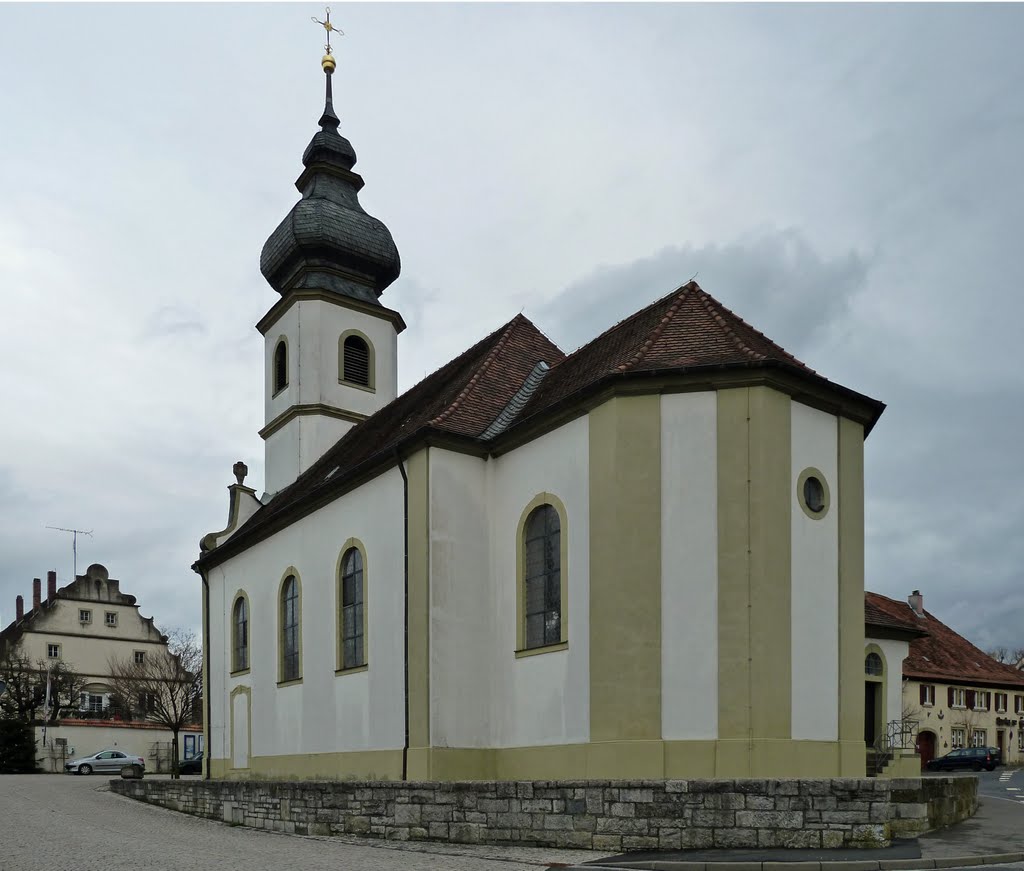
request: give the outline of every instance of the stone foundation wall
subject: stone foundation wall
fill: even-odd
[[[885,846],[894,835],[911,835],[970,816],[976,808],[976,778],[898,779],[621,781],[463,782],[261,782],[173,780],[111,781],[113,792],[164,807],[225,822],[299,834],[351,834],[398,840],[422,840],[583,848],[610,852],[659,849],[773,847],[825,848]]]

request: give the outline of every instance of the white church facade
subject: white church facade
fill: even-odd
[[[329,94],[333,61],[326,56],[328,103],[296,184],[303,196],[265,245],[260,268],[281,298],[258,324],[266,342],[266,494],[233,483],[227,528],[204,537],[195,567],[204,582],[209,777],[234,779],[524,779],[863,776],[865,769],[863,444],[884,405],[817,375],[690,281],[567,355],[520,314],[399,397],[397,393],[397,339],[406,324],[378,298],[399,273],[398,252],[385,226],[361,210],[353,148],[339,133]]]

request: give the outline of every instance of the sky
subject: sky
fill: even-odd
[[[695,276],[702,287],[824,376],[888,404],[866,444],[866,587],[899,600],[919,588],[930,611],[983,648],[1024,646],[1024,472],[1019,445],[1024,427],[1024,379],[1017,349],[1024,312],[1019,263],[1024,215],[1024,5],[391,4],[335,4],[335,105],[366,183],[360,203],[391,228],[404,269],[381,301],[404,314],[398,387],[406,389],[521,310],[566,351]],[[225,527],[232,462],[243,459],[258,490],[263,483],[263,340],[253,326],[278,297],[258,272],[261,245],[299,196],[293,185],[323,105],[321,6],[310,4],[0,4],[0,287],[7,377],[0,384],[0,626],[13,619],[14,597],[54,568],[63,586],[72,574],[71,536],[47,525],[92,530],[78,539],[78,572],[99,561],[163,628],[200,628],[200,580],[191,570],[202,534]]]

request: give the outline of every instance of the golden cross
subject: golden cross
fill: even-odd
[[[312,21],[324,27],[327,34],[327,43],[325,47],[328,54],[331,53],[330,39],[332,31],[344,36],[343,31],[333,25],[330,20],[330,7],[325,7],[326,16],[326,20],[322,21],[318,20],[315,16],[311,17]]]

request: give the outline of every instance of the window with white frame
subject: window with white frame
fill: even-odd
[[[92,621],[91,610],[87,609],[79,609],[79,619],[80,623],[85,624],[90,624]]]
[[[953,708],[959,708],[961,709],[966,707],[966,691],[961,688],[950,688],[949,693],[950,699],[949,706]]]
[[[47,643],[47,657],[50,659],[60,659],[61,655],[61,645],[57,643]]]
[[[1024,730],[1018,730],[1018,750],[1024,753]]]
[[[109,612],[105,612],[105,625],[109,627],[116,627],[118,624],[118,616],[116,612],[111,612],[107,611]]]
[[[961,728],[953,728],[951,731],[951,745],[953,749],[959,749],[964,747],[966,738],[965,729]]]
[[[997,692],[995,695],[995,707],[997,713],[1004,713],[1007,711],[1008,697],[1007,693],[1001,693]]]
[[[933,707],[935,703],[935,685],[923,685],[920,686],[920,703],[924,706]]]
[[[977,729],[972,732],[971,741],[973,747],[983,747],[987,745],[987,735],[986,730]]]
[[[990,701],[991,693],[987,691],[977,690],[975,694],[973,709],[977,711],[988,711],[990,707]],[[983,745],[974,745],[978,747]]]
[[[1015,713],[1020,714],[1024,713],[1024,695],[1015,695]]]
[[[92,713],[101,713],[104,708],[104,697],[102,694],[90,693],[83,693],[81,705],[82,710]]]
[[[137,665],[144,665],[146,657],[145,651],[137,650],[134,653],[134,663]]]

